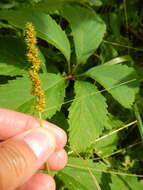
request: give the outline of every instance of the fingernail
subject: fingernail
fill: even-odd
[[[46,159],[45,160],[54,152],[56,145],[54,136],[49,132],[45,129],[39,128],[40,129],[35,129],[31,130],[28,134],[25,135],[23,139],[24,139],[24,140],[32,150],[38,159],[42,160]]]

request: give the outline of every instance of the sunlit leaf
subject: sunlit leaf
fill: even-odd
[[[32,85],[28,77],[23,77],[15,80],[11,81],[10,80],[8,84],[2,85],[0,87],[0,107],[10,109],[36,115],[35,114],[34,106],[35,102],[35,98],[30,94],[31,90],[31,85]],[[42,116],[44,118],[48,117],[49,118],[53,116],[56,112],[58,109],[59,111],[64,100],[65,92],[65,85],[64,78],[63,78],[59,75],[48,73],[46,74],[48,75],[41,75],[41,76],[43,83],[43,88],[46,95],[46,109]]]
[[[137,79],[137,77],[134,69],[125,65],[118,64],[114,65],[109,65],[104,64],[106,65],[102,65],[94,67],[88,70],[85,74],[90,77],[94,79],[98,82],[115,98],[120,104],[126,108],[131,108],[132,105],[135,100],[135,97],[137,93],[139,90]]]
[[[70,145],[80,152],[85,151],[92,143],[102,132],[107,121],[107,113],[108,113],[107,109],[107,105],[105,99],[97,89],[94,85],[84,81],[77,81],[75,84],[75,98],[70,108],[69,109],[69,125],[70,123],[69,132],[69,139]]]
[[[103,175],[103,173],[98,171],[103,170],[106,168],[105,165],[97,163],[94,163],[90,160],[83,160],[79,158],[69,158],[68,164],[67,165],[62,171],[58,173],[58,178],[63,181],[68,190],[99,190],[98,185],[100,188],[102,176],[108,180],[109,179],[105,177],[109,175],[108,174]]]
[[[63,15],[69,22],[71,26],[73,38],[74,39],[75,49],[77,61],[78,64],[83,63],[85,63],[89,56],[91,56],[96,49],[97,49],[103,38],[106,30],[106,27],[104,23],[100,17],[91,9],[86,8],[75,5],[66,5],[63,10]]]
[[[69,63],[70,57],[70,45],[67,37],[65,33],[61,28],[60,25],[58,25],[52,17],[47,14],[40,12],[33,11],[29,9],[22,9],[24,10],[14,11],[0,11],[0,19],[4,19],[8,21],[9,21],[9,23],[16,27],[21,28],[19,29],[24,29],[26,23],[28,22],[32,22],[36,30],[37,34],[37,36],[43,39],[49,43],[53,45],[63,53]]]
[[[111,175],[111,179],[112,181],[110,185],[111,190],[122,190],[120,189],[127,190],[132,190],[136,189],[139,190],[143,189],[143,183],[142,181],[138,181],[137,178],[138,177],[132,177],[134,176],[128,177],[130,176],[125,176]]]

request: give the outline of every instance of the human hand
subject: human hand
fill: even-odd
[[[55,182],[53,178],[49,175],[38,172],[37,170],[48,160],[48,165],[51,170],[58,170],[62,169],[65,165],[67,161],[67,155],[63,148],[65,146],[67,139],[65,132],[61,129],[54,125],[44,120],[42,123],[43,128],[39,128],[39,120],[29,115],[5,109],[0,109],[0,141],[1,139],[0,148],[0,190],[55,190]]]

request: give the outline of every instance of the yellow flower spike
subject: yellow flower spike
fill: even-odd
[[[40,69],[41,64],[41,60],[39,58],[38,49],[36,45],[37,44],[36,33],[34,28],[32,24],[33,23],[27,23],[25,29],[25,38],[27,45],[27,54],[26,52],[27,59],[31,64],[31,66],[28,72],[29,73],[29,77],[32,82],[32,88],[31,92],[36,98],[36,102],[35,109],[36,111],[41,112],[44,110],[45,106],[45,95],[43,91],[42,90],[41,83],[41,79],[38,74],[38,73]]]
[[[35,110],[39,112],[39,126],[42,127],[42,122],[41,111],[42,113],[45,107],[45,95],[43,91],[42,90],[41,83],[41,79],[38,74],[38,73],[40,69],[41,64],[41,60],[40,60],[38,55],[39,55],[37,46],[35,45],[37,44],[36,33],[32,24],[33,23],[27,23],[25,29],[25,39],[27,46],[27,54],[26,52],[27,59],[31,64],[31,66],[28,72],[30,80],[32,81],[32,88],[31,92],[36,98],[36,105],[34,106]],[[49,172],[48,163],[48,162],[46,162],[46,169],[47,167]]]

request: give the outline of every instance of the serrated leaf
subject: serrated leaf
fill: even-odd
[[[8,75],[12,76],[24,74],[26,71],[23,69],[27,67],[26,59],[24,53],[25,55],[25,47],[23,42],[19,39],[7,37],[2,37],[4,38],[0,38],[0,75]]]
[[[108,114],[108,120],[105,126],[106,130],[109,130],[105,132],[107,133],[103,133],[100,140],[100,137],[99,140],[95,141],[92,146],[97,154],[98,155],[106,157],[107,156],[114,152],[116,150],[118,143],[119,137],[117,133],[115,133],[111,135],[110,136],[111,130],[114,130],[122,126],[123,126],[123,122],[122,121],[115,118],[112,114]],[[101,138],[104,137],[106,138]]]
[[[92,143],[102,132],[107,121],[107,113],[108,113],[107,109],[107,105],[105,99],[93,84],[83,81],[78,81],[76,82],[75,83],[75,98],[70,108],[69,109],[69,139],[70,145],[80,152],[85,151]]]
[[[94,163],[90,160],[83,160],[79,158],[69,158],[68,164],[67,165],[63,170],[58,173],[58,178],[63,181],[68,190],[98,190],[97,186],[100,186],[101,182],[102,172],[99,172],[99,170],[105,170],[106,166],[99,163]],[[105,174],[106,176],[109,174]]]
[[[95,149],[95,153],[97,153],[97,155],[104,156],[106,156],[110,154],[116,149],[118,144],[118,140],[119,138],[117,134],[112,134],[114,135],[108,136],[108,137],[96,142],[95,144],[94,142],[94,146],[91,146]]]
[[[120,120],[110,113],[108,115],[108,121],[105,127],[105,128],[109,130],[114,129],[116,129],[124,125],[124,123]]]
[[[63,53],[69,63],[70,57],[70,46],[69,41],[65,33],[61,28],[60,25],[58,25],[52,17],[47,14],[41,12],[37,12],[30,9],[22,9],[24,10],[10,11],[0,11],[0,19],[4,19],[9,21],[9,23],[21,29],[24,29],[26,23],[28,22],[32,22],[36,30],[37,34],[37,36],[43,39],[49,43],[53,45]]]
[[[132,105],[135,100],[135,99],[136,94],[139,90],[137,79],[137,77],[134,69],[125,65],[117,64],[115,65],[102,65],[94,67],[88,70],[85,74],[98,82],[115,98],[120,104],[126,108],[131,108]]]
[[[85,63],[89,56],[91,56],[93,53],[98,47],[102,40],[106,30],[106,28],[105,24],[99,16],[91,9],[86,8],[78,6],[79,5],[66,5],[63,10],[63,15],[69,22],[71,26],[73,36],[74,40],[76,55],[77,60],[77,64],[84,63]]]
[[[35,98],[30,94],[31,88],[31,81],[27,78],[29,77],[23,77],[15,80],[11,81],[10,80],[8,84],[2,85],[0,87],[0,107],[11,109],[22,112],[32,114],[36,111],[34,111]],[[43,82],[43,88],[46,95],[46,104],[47,106],[45,111],[42,115],[42,118],[46,118],[46,117],[50,118],[55,114],[58,109],[59,111],[64,100],[65,92],[65,82],[63,77],[59,75],[48,73],[45,75],[41,75],[41,78]]]
[[[130,176],[132,177],[126,176],[121,176],[115,175],[111,175],[112,184],[111,182],[110,186],[111,190],[135,190],[135,189],[138,190],[142,190],[143,188],[143,183],[142,181],[138,181],[137,178],[138,177]]]

